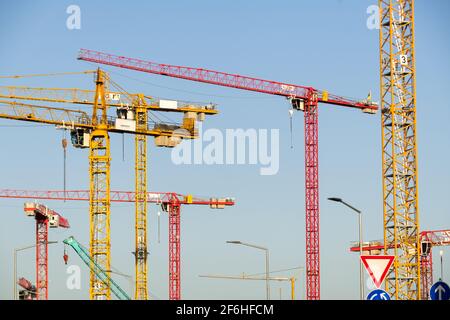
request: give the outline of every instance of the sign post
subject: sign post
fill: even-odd
[[[450,300],[450,288],[446,283],[442,281],[439,281],[434,284],[433,285],[430,290],[430,296],[431,300]]]
[[[394,261],[395,257],[386,255],[383,256],[379,255],[362,255],[360,258],[362,263],[372,280],[377,289],[369,293],[366,300],[390,300],[389,294],[385,291],[380,289],[381,285],[386,277],[390,268]]]

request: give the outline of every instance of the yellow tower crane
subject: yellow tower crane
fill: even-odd
[[[414,22],[414,0],[379,0],[380,16],[380,67],[382,134],[383,208],[384,212],[384,252],[395,254],[395,261],[387,276],[386,285],[387,292],[394,298],[398,300],[420,300],[420,236],[418,202],[418,188],[416,126],[416,86],[415,63]]]
[[[64,129],[70,129],[73,145],[82,148],[89,147],[90,177],[90,253],[94,260],[106,270],[110,270],[110,151],[109,132],[128,133],[135,134],[136,212],[135,231],[136,299],[148,299],[147,278],[147,201],[145,196],[147,189],[147,151],[146,136],[154,136],[156,145],[160,147],[173,147],[184,138],[192,139],[197,136],[195,125],[197,120],[203,120],[205,115],[212,115],[218,113],[213,104],[201,105],[191,103],[163,100],[156,100],[142,94],[129,94],[113,81],[100,68],[96,72],[96,91],[73,88],[68,89],[56,88],[38,88],[18,86],[0,86],[0,98],[10,99],[93,105],[92,118],[82,111],[33,105],[7,100],[0,101],[0,118],[36,122],[56,125]],[[180,112],[184,114],[183,124],[168,124],[149,120],[147,111]],[[91,273],[90,286],[90,299],[110,299],[110,289],[101,282],[94,273]],[[118,118],[114,118],[107,115],[107,107],[117,107]],[[107,89],[107,81],[120,89],[117,93]],[[149,123],[153,123],[153,128],[149,129]],[[13,78],[19,78],[24,76],[13,76]],[[92,73],[92,70],[81,73]]]

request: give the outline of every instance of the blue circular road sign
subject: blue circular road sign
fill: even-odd
[[[430,290],[430,294],[431,300],[450,300],[450,288],[445,282],[439,281],[434,284],[433,285]]]
[[[377,289],[370,292],[367,297],[367,300],[390,300],[390,298],[389,294],[385,291],[380,289]]]

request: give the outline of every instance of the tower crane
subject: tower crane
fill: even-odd
[[[160,147],[173,147],[183,139],[193,139],[198,135],[195,126],[197,119],[203,120],[205,114],[213,114],[217,113],[211,106],[199,107],[192,105],[177,106],[170,103],[167,107],[150,103],[147,109],[146,96],[141,94],[129,96],[133,103],[131,107],[121,103],[117,118],[108,116],[109,101],[121,99],[116,92],[110,92],[106,85],[112,82],[108,75],[99,68],[95,73],[96,91],[73,89],[47,89],[35,90],[28,88],[9,88],[19,94],[9,94],[6,100],[0,100],[0,118],[13,120],[28,121],[54,125],[71,131],[71,138],[74,146],[80,148],[89,148],[90,206],[90,255],[105,270],[110,270],[110,143],[109,132],[132,134],[136,135],[136,161],[139,165],[135,165],[137,193],[142,194],[146,188],[146,163],[145,136],[154,136],[156,145]],[[137,253],[136,257],[137,273],[136,296],[141,299],[147,298],[146,277],[146,254],[140,254],[147,251],[146,237],[144,235],[146,228],[146,205],[141,196],[135,200],[136,208],[136,237]],[[33,100],[93,105],[92,116],[83,111],[21,103],[15,100]],[[156,108],[160,111],[184,112],[183,124],[166,123],[147,119],[147,110]],[[110,289],[104,286],[95,274],[91,271],[90,286],[90,299],[110,299]],[[49,92],[63,94],[63,98],[56,95],[48,97]],[[33,96],[30,92],[38,92],[42,95]],[[67,93],[72,94],[67,98]]]
[[[235,200],[229,197],[215,197],[208,199],[170,192],[147,192],[146,202],[160,204],[163,211],[168,213],[169,217],[169,300],[177,300],[181,299],[181,223],[180,217],[181,213],[181,206],[186,205],[209,205],[211,209],[223,209],[227,206],[234,206]],[[60,191],[32,190],[22,190],[0,189],[0,198],[53,200],[82,201],[89,201],[89,191],[77,190]],[[123,191],[110,191],[110,202],[122,202],[135,203],[136,199],[136,193]]]
[[[383,214],[384,238],[385,252],[395,254],[395,260],[386,277],[386,291],[397,300],[420,300],[420,233],[418,199],[417,147],[416,134],[416,90],[414,18],[414,0],[379,0],[380,16],[380,82],[382,137]]]
[[[30,281],[25,278],[21,277],[17,282],[24,290],[19,291],[19,300],[35,300],[36,298],[36,286],[31,283]]]
[[[205,69],[157,63],[85,49],[80,49],[78,59],[86,61],[154,74],[228,87],[286,97],[294,109],[304,112],[305,148],[305,201],[306,223],[306,263],[307,285],[307,300],[313,300],[320,299],[320,261],[319,230],[318,141],[318,104],[321,103],[357,109],[370,114],[376,113],[378,106],[372,102],[370,97],[363,101],[355,100],[335,95],[312,87],[289,84]]]
[[[445,230],[420,231],[421,257],[420,256],[421,291],[421,300],[429,300],[429,295],[431,287],[433,284],[433,275],[432,252],[433,247],[444,246],[450,246],[450,229]],[[372,241],[363,244],[363,252],[366,252],[371,255],[379,255],[385,246],[379,241]],[[359,243],[356,243],[351,246],[350,251],[353,252],[359,252],[360,250]],[[394,248],[388,247],[389,250]]]
[[[57,228],[59,227],[66,228],[70,227],[68,220],[60,215],[60,214],[50,209],[45,205],[34,203],[24,203],[24,210],[27,216],[31,216],[35,218],[36,222],[36,300],[48,300],[48,230],[49,226],[52,228]]]
[[[83,246],[72,236],[62,242],[72,247],[82,260],[90,269],[90,270],[96,274],[98,278],[102,281],[105,286],[109,287],[119,300],[132,300],[121,287],[115,282],[112,279],[108,274],[89,254],[87,249]]]

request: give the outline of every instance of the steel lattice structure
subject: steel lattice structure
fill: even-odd
[[[135,135],[135,190],[136,194],[135,205],[135,288],[135,300],[148,300],[147,275],[148,270],[147,265],[148,261],[147,236],[147,201],[146,197],[147,193],[147,137],[144,135]],[[139,104],[136,109],[136,124],[137,128],[147,128],[147,110]]]
[[[92,132],[90,144],[90,157],[89,155],[90,166],[90,255],[93,259],[103,270],[110,271],[111,260],[110,253],[110,157],[110,140],[107,131],[103,130],[96,130]],[[112,297],[110,287],[105,285],[91,269],[90,276],[91,281],[90,290],[90,296],[91,300],[108,300]]]
[[[433,284],[433,262],[432,257],[433,247],[440,246],[450,246],[450,230],[438,230],[434,231],[422,231],[420,235],[422,247],[421,258],[421,300],[428,300],[430,292],[431,287]]]
[[[90,136],[89,152],[90,172],[90,255],[93,258],[94,262],[107,272],[111,271],[110,240],[110,164],[111,160],[110,153],[110,140],[107,128],[107,108],[105,94],[105,78],[103,72],[97,71],[96,88],[94,99],[92,120],[93,124],[97,126]],[[110,300],[111,296],[111,290],[91,269],[90,274],[90,300]],[[98,120],[97,113],[100,112],[100,124],[97,123]]]
[[[34,216],[36,223],[36,300],[48,300],[48,235],[49,225],[53,228],[61,227],[64,228],[69,228],[69,221],[56,212],[41,204],[35,203],[24,203],[24,210],[28,216]]]
[[[387,276],[386,287],[387,292],[394,298],[400,300],[420,300],[420,252],[418,198],[418,188],[416,130],[416,94],[414,38],[414,0],[380,0],[380,68],[382,131],[382,163],[383,181],[384,237],[385,253],[396,255],[396,259]]]
[[[317,100],[313,99],[307,107],[308,109],[304,113],[305,135],[305,205],[307,214],[305,215],[306,251],[307,289],[307,296],[309,300],[316,300],[320,299],[320,242],[319,233],[320,229],[319,220],[319,190],[318,131],[318,107]]]
[[[430,246],[427,253],[422,253],[420,264],[421,264],[420,270],[421,274],[421,300],[429,300],[429,296],[430,290],[433,284],[433,267],[432,250],[431,246]],[[422,249],[424,249],[423,246]]]
[[[48,300],[48,235],[48,219],[45,217],[40,218],[36,216],[36,300]]]
[[[318,177],[318,102],[334,105],[358,109],[368,113],[376,113],[378,107],[369,100],[359,101],[335,95],[310,87],[284,83],[206,69],[163,64],[85,49],[80,49],[78,59],[138,71],[205,83],[274,95],[283,96],[289,99],[294,109],[305,112],[305,205],[306,227],[306,251],[307,299],[312,300],[320,299],[320,255],[319,232],[319,200]]]
[[[181,258],[180,250],[181,252],[180,225],[180,204],[177,198],[175,196],[168,205],[169,223],[169,300],[181,300],[181,261],[180,256]]]

